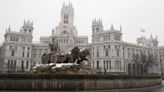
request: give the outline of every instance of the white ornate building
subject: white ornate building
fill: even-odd
[[[59,24],[56,28],[52,30],[52,35],[50,36],[44,37],[40,37],[40,43],[32,43],[32,41],[33,23],[29,22],[30,21],[25,21],[20,31],[21,32],[15,32],[8,28],[5,34],[5,40],[1,47],[0,48],[1,53],[0,57],[1,67],[1,71],[29,71],[31,67],[37,63],[41,63],[41,57],[43,53],[48,53],[49,49],[48,45],[52,38],[56,38],[55,39],[58,43],[60,47],[62,52],[64,52],[75,46],[77,46],[81,48],[89,48],[90,50],[90,57],[91,65],[97,72],[102,73],[126,74],[131,74],[137,71],[137,75],[138,74],[142,72],[143,65],[141,63],[135,62],[134,57],[135,56],[142,57],[141,53],[147,56],[151,53],[155,59],[154,58],[155,64],[154,62],[150,68],[149,66],[149,73],[160,73],[159,57],[158,44],[157,38],[150,37],[150,39],[146,39],[145,37],[141,37],[137,39],[138,44],[134,44],[125,42],[122,39],[122,30],[116,30],[112,25],[110,30],[105,30],[103,29],[103,25],[101,20],[93,20],[92,25],[92,43],[88,44],[88,37],[86,36],[79,36],[78,37],[76,28],[74,24],[74,10],[71,4],[67,5],[63,4],[63,6],[61,12],[61,20]]]
[[[5,36],[5,40],[0,48],[0,50],[3,54],[2,53],[0,57],[1,67],[1,71],[7,71],[11,72],[16,71],[30,71],[31,67],[36,64],[39,63],[41,63],[41,58],[42,54],[47,53],[50,51],[49,48],[49,43],[53,37],[57,41],[60,47],[61,52],[64,52],[70,48],[72,48],[75,46],[77,46],[81,48],[89,48],[88,37],[86,36],[79,36],[78,37],[76,28],[74,24],[74,10],[71,4],[66,5],[64,3],[61,11],[61,21],[58,26],[54,29],[52,31],[52,35],[50,36],[40,37],[40,43],[32,43],[32,41],[33,23],[28,21],[26,22],[25,20],[23,25],[21,28],[20,32],[16,32],[10,29],[10,26],[6,31]]]
[[[102,21],[100,20],[93,20],[92,25],[92,34],[91,53],[92,67],[96,69],[98,73],[99,72],[101,73],[127,74],[133,74],[137,72],[137,74],[139,74],[143,72],[143,65],[140,61],[141,54],[143,54],[148,57],[150,55],[152,55],[153,56],[155,61],[154,62],[150,68],[149,66],[149,73],[160,73],[159,53],[158,47],[158,43],[157,38],[154,39],[151,35],[150,39],[146,39],[146,37],[141,37],[137,38],[137,44],[128,43],[123,41],[122,38],[122,29],[118,30],[114,29],[113,25],[112,24],[111,29],[107,30],[104,30],[103,28]],[[134,56],[137,56],[138,62],[134,61]]]
[[[1,47],[1,59],[2,67],[0,67],[4,70],[2,71],[29,71],[31,67],[32,45],[32,41],[33,35],[32,37],[33,29],[33,23],[28,21],[24,21],[24,23],[19,32],[14,31],[10,29],[10,26],[7,30],[6,28],[6,32],[4,36],[5,40],[3,43],[3,45]]]

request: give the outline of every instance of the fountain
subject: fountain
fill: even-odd
[[[49,45],[50,49],[50,53],[46,54],[46,53],[42,55],[41,62],[42,60],[42,64],[37,64],[32,68],[32,72],[36,74],[48,74],[65,75],[96,75],[96,73],[91,67],[88,59],[87,58],[88,54],[89,56],[89,50],[85,48],[81,49],[81,50],[76,46],[70,51],[63,53],[60,52],[60,48],[57,42],[53,38],[51,43]]]

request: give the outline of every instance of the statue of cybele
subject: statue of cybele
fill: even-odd
[[[56,41],[54,37],[53,37],[51,42],[49,43],[50,51],[52,52],[56,52],[54,53],[59,52],[60,52],[60,48],[57,41]]]
[[[60,54],[60,48],[57,42],[54,37],[53,37],[50,43],[49,42],[49,46],[51,53],[47,54],[45,52],[42,56],[42,64],[46,64],[50,63],[57,62],[57,58],[58,60],[57,56],[59,52]]]

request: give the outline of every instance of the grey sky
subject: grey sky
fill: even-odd
[[[101,18],[103,22],[104,28],[105,29],[109,29],[112,22],[116,29],[119,29],[119,26],[122,25],[123,39],[125,41],[133,43],[136,43],[136,39],[140,34],[140,28],[144,28],[147,32],[145,33],[147,37],[152,33],[154,38],[157,34],[158,36],[159,44],[164,46],[164,35],[163,37],[164,31],[164,0],[0,0],[0,37],[4,39],[2,39],[0,39],[0,44],[4,40],[5,29],[10,25],[12,30],[19,31],[21,26],[22,26],[24,19],[27,20],[32,20],[34,23],[34,30],[33,34],[34,38],[33,41],[39,41],[39,37],[42,36],[47,36],[51,35],[51,30],[57,26],[60,20],[60,11],[62,7],[62,3],[71,1],[73,5],[75,14],[75,24],[77,28],[79,36],[80,35],[86,35],[88,36],[90,41],[91,41],[91,25],[92,19],[97,18]]]

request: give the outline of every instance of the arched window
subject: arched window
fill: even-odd
[[[69,32],[65,30],[60,34],[65,35],[69,35]]]
[[[99,32],[99,28],[96,28],[96,32]]]
[[[64,19],[68,19],[69,17],[69,15],[64,15]]]
[[[11,54],[13,55],[11,56],[14,56],[15,52],[13,49]]]
[[[93,34],[94,32],[94,27],[92,30]]]

